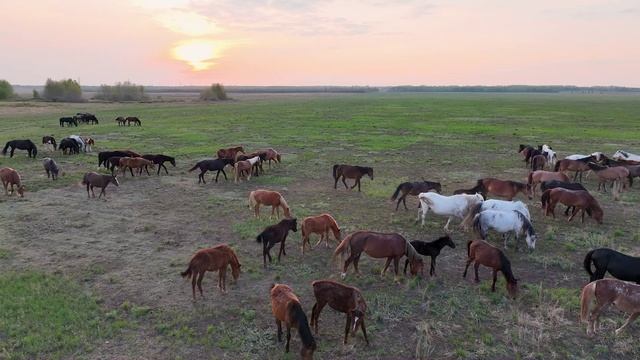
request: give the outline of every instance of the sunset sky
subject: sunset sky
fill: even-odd
[[[451,0],[447,1],[317,0],[22,0],[0,2],[0,76],[15,84],[43,84],[46,78],[74,78],[86,86],[127,80],[146,85],[199,85],[220,82],[229,85],[397,85],[402,84],[457,85],[551,84],[640,86],[640,2],[636,0],[565,0],[559,1]]]

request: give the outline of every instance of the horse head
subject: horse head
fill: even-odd
[[[20,185],[17,189],[17,191],[20,196],[20,197],[24,197],[24,193],[26,189],[26,186],[24,185]]]
[[[292,231],[297,232],[297,218],[289,218],[288,221],[290,228]],[[285,210],[286,212],[288,208],[285,208]]]
[[[455,243],[454,243],[449,235],[445,235],[445,236],[441,238],[444,239],[444,245],[448,246],[452,248],[456,248]]]
[[[369,167],[367,167],[366,170],[367,170],[367,174],[370,178],[372,180],[374,179],[373,174],[373,168]]]
[[[507,281],[507,290],[510,296],[514,299],[516,298],[518,290],[518,285],[517,283],[518,281],[519,280],[514,278],[513,281]]]
[[[232,262],[231,265],[232,271],[232,275],[234,279],[236,282],[239,277],[241,270],[241,264],[238,262]]]
[[[417,273],[423,274],[424,272],[424,264],[422,258],[417,255],[416,256],[410,259],[410,269],[411,275],[415,276],[419,274]]]

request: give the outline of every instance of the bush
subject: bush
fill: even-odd
[[[13,96],[13,89],[11,85],[8,81],[4,80],[0,80],[0,100],[2,100],[10,98]]]
[[[213,101],[220,100],[227,100],[229,99],[224,88],[222,84],[217,83],[212,85],[208,88],[207,88],[201,92],[200,97],[201,100]]]
[[[44,89],[43,95],[44,99],[54,101],[62,101],[75,102],[82,101],[82,91],[80,86],[78,82],[74,80],[70,79],[65,80],[55,81],[51,79],[47,79]]]
[[[101,85],[100,88],[94,98],[96,99],[110,101],[139,101],[146,100],[147,96],[144,93],[144,87],[132,83],[128,81],[122,83],[118,83],[113,86],[105,85]]]

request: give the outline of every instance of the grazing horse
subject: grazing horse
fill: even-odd
[[[47,157],[43,159],[43,166],[47,175],[48,179],[50,176],[55,181],[58,176],[59,172],[59,168],[57,164],[53,159]]]
[[[114,157],[110,157],[107,161],[107,165],[106,167],[110,169],[113,176],[116,172],[115,168],[118,167],[119,170],[120,168],[120,159],[124,158],[120,156],[112,156]]]
[[[196,293],[195,289],[197,285],[202,298],[204,298],[201,284],[206,271],[219,272],[218,287],[224,294],[226,291],[226,270],[230,264],[234,281],[237,281],[240,274],[241,266],[235,253],[232,248],[225,244],[220,244],[214,247],[198,250],[192,257],[186,270],[180,276],[192,279],[192,288],[193,300],[195,301],[196,297]]]
[[[590,277],[590,281],[593,281],[604,278],[607,271],[614,277],[620,280],[634,282],[640,284],[640,258],[630,256],[608,248],[600,248],[589,251],[586,255],[584,261],[584,268]],[[592,262],[595,267],[595,274],[591,269]]]
[[[535,156],[531,159],[531,167],[532,171],[540,170],[544,169],[547,162],[547,158],[544,154],[540,154]]]
[[[256,237],[256,241],[263,244],[263,265],[266,269],[266,258],[269,257],[269,264],[273,261],[270,254],[270,250],[277,242],[281,243],[280,249],[278,255],[278,262],[279,264],[281,255],[286,255],[285,246],[285,241],[290,230],[297,232],[297,218],[287,218],[282,220],[278,223],[267,227]]]
[[[489,229],[493,229],[502,234],[505,250],[507,247],[507,242],[510,237],[510,233],[513,232],[515,236],[515,245],[517,250],[519,237],[524,231],[526,238],[526,243],[531,250],[535,249],[536,237],[535,231],[529,219],[524,214],[517,210],[506,211],[492,210],[486,210],[475,215],[473,222],[473,228],[483,240],[486,240]]]
[[[282,284],[272,284],[270,292],[272,311],[276,321],[278,341],[282,342],[282,322],[284,322],[287,330],[287,339],[285,348],[285,352],[289,353],[289,346],[291,335],[291,328],[297,328],[302,342],[302,347],[300,351],[300,355],[303,360],[309,360],[313,359],[313,354],[316,349],[316,343],[309,326],[307,318],[303,310],[299,299],[294,293],[290,286]]]
[[[519,153],[524,157],[524,161],[525,161],[528,166],[530,162],[530,161],[534,156],[542,154],[542,152],[528,145],[520,144],[519,147]]]
[[[426,216],[429,210],[431,210],[437,215],[448,216],[448,220],[444,227],[445,231],[449,232],[449,224],[453,217],[463,219],[471,208],[475,205],[484,201],[484,200],[481,194],[476,194],[472,195],[468,194],[461,194],[449,196],[445,196],[430,192],[425,193],[420,193],[418,196],[421,205],[418,211],[418,218],[416,222],[422,217],[422,226],[424,226]]]
[[[502,180],[494,178],[484,178],[478,180],[475,188],[485,196],[489,194],[506,198],[511,201],[518,193],[521,193],[531,199],[532,199],[531,190],[527,184],[519,182],[507,180]]]
[[[329,214],[325,213],[317,216],[310,216],[304,218],[301,224],[301,233],[303,242],[302,247],[302,254],[304,254],[305,246],[308,243],[310,247],[309,236],[314,233],[316,234],[320,234],[320,238],[318,242],[315,246],[318,246],[324,238],[327,249],[329,246],[329,231],[331,231],[338,242],[341,241],[340,229],[335,219]]]
[[[145,154],[147,155],[142,155],[142,158],[151,161],[155,164],[158,165],[157,175],[159,176],[161,170],[163,167],[165,171],[168,176],[168,171],[164,163],[167,162],[171,163],[174,167],[176,166],[175,162],[175,158],[173,157],[161,154],[155,154],[157,155],[149,154]],[[146,166],[145,169],[146,171]]]
[[[104,152],[99,152],[98,155],[98,166],[99,168],[102,164],[103,165],[108,168],[107,160],[112,157],[118,156],[119,157],[128,157],[130,156],[130,152],[126,151],[106,151]]]
[[[235,182],[236,184],[244,172],[245,174],[244,176],[247,181],[250,180],[251,176],[253,172],[253,167],[260,161],[260,157],[256,156],[247,160],[239,161],[235,162],[234,166],[235,178]]]
[[[547,190],[557,188],[562,188],[570,190],[579,190],[588,191],[583,185],[579,183],[564,182],[562,181],[552,180],[550,181],[543,181],[541,185],[541,190],[543,193]],[[565,215],[568,216],[570,211],[574,208],[568,205],[565,211]],[[545,203],[542,204],[543,214],[545,211]],[[556,174],[560,174],[565,175],[560,173],[553,173]]]
[[[59,146],[59,150],[61,150],[63,154],[79,154],[80,150],[80,147],[78,143],[74,139],[68,138],[63,138],[60,143]]]
[[[71,135],[67,137],[77,142],[80,149],[84,152],[86,152],[86,144],[83,138],[77,135]]]
[[[348,178],[355,179],[355,182],[351,189],[355,188],[356,184],[358,186],[358,190],[360,193],[360,180],[364,175],[368,175],[372,181],[373,179],[373,169],[369,167],[354,166],[341,164],[342,165],[334,165],[333,167],[334,189],[337,189],[337,184],[339,179],[342,178],[342,181],[346,189],[348,189],[345,179]]]
[[[220,159],[213,159],[203,160],[196,163],[192,168],[188,170],[190,172],[198,169],[202,172],[198,176],[199,182],[198,180],[199,185],[202,181],[205,185],[206,183],[204,176],[207,171],[217,171],[215,181],[217,184],[220,171],[224,176],[225,180],[228,180],[225,172],[224,167],[228,165],[233,165],[234,162],[233,159],[222,158]]]
[[[347,345],[348,335],[351,328],[354,336],[359,326],[361,327],[367,346],[369,343],[366,333],[364,319],[367,308],[366,302],[359,289],[354,287],[345,285],[331,280],[319,280],[311,282],[316,300],[316,302],[313,306],[310,325],[314,328],[317,336],[319,318],[321,311],[327,304],[336,311],[346,314],[346,323],[343,344]]]
[[[128,117],[124,120],[126,120],[128,126],[131,126],[131,122],[132,124],[133,122],[134,126],[141,126],[141,122],[139,118],[137,117]]]
[[[260,150],[257,152],[264,154],[264,161],[268,161],[269,168],[271,168],[271,162],[274,161],[274,163],[281,163],[281,155],[277,151],[272,148],[269,148],[264,150]]]
[[[578,181],[582,182],[582,173],[589,170],[588,160],[578,159],[579,160],[565,159],[558,161],[554,167],[554,171],[558,172],[571,171],[575,171],[574,178],[573,176],[573,181],[576,181],[578,177],[578,173],[580,176]],[[591,156],[588,157],[583,159],[591,159]]]
[[[78,124],[77,120],[73,117],[61,117],[59,120],[60,126],[63,127],[64,127],[64,123],[65,125],[66,123],[69,128],[71,125],[78,126]]]
[[[441,184],[438,182],[433,182],[424,180],[421,182],[405,182],[400,184],[395,191],[391,198],[394,202],[397,198],[396,211],[397,211],[401,201],[402,201],[406,211],[408,209],[406,203],[406,199],[407,195],[411,195],[416,196],[424,192],[428,192],[432,190],[438,193],[441,193]],[[402,192],[401,196],[398,199],[398,194]]]
[[[126,124],[126,119],[124,117],[120,116],[115,119],[115,120],[118,124],[118,126],[125,126]]]
[[[236,146],[238,147],[225,148],[219,149],[216,154],[219,159],[230,159],[235,160],[236,157],[238,153],[245,153],[243,146]]]
[[[50,147],[48,146],[52,146],[53,147],[53,151],[57,150],[57,144],[55,138],[52,136],[44,136],[42,139],[42,144],[45,145],[47,150],[51,151]]]
[[[23,150],[27,150],[29,158],[33,157],[35,160],[37,153],[37,147],[31,140],[27,139],[25,140],[12,140],[7,142],[2,151],[2,155],[6,155],[8,148],[11,148],[10,153],[10,157],[13,157],[15,149]]]
[[[524,215],[527,219],[531,220],[531,216],[526,204],[520,201],[509,201],[493,199],[489,199],[477,204],[470,209],[465,217],[462,222],[463,227],[466,229],[470,228],[476,215],[481,212],[487,210],[510,211],[518,211]]]
[[[569,182],[569,178],[566,174],[559,172],[553,172],[541,170],[536,170],[538,171],[533,171],[528,174],[528,184],[532,193],[532,196],[535,197],[538,184],[546,181],[550,181],[555,180],[563,182]]]
[[[148,171],[147,167],[151,167],[152,170],[155,170],[155,166],[153,162],[149,160],[139,157],[122,157],[119,161],[119,168],[122,170],[123,176],[126,175],[126,169],[129,168],[132,176],[134,176],[133,171],[134,168],[139,169],[139,175],[141,175],[143,169],[147,169],[147,174],[150,175]]]
[[[492,268],[493,272],[492,292],[495,292],[495,286],[497,279],[497,272],[501,271],[505,277],[506,283],[506,288],[510,296],[515,299],[517,295],[518,288],[517,281],[512,271],[510,262],[501,250],[483,240],[471,240],[467,242],[468,258],[462,278],[466,278],[468,267],[474,262],[475,281],[479,282],[478,270],[480,265]]]
[[[362,251],[374,258],[386,258],[387,260],[383,269],[381,275],[385,274],[392,260],[394,264],[395,279],[397,279],[399,268],[399,261],[403,256],[407,257],[410,263],[410,272],[414,276],[421,272],[423,267],[423,262],[420,256],[412,245],[403,237],[399,234],[395,233],[383,233],[367,231],[358,231],[349,235],[339,244],[334,253],[333,257],[336,258],[339,254],[342,258],[346,252],[350,255],[344,263],[343,270],[340,277],[345,278],[349,265],[353,262],[356,273],[359,273],[358,264]]]
[[[82,137],[83,142],[84,140],[85,147],[85,151],[88,152],[92,152],[92,146],[96,145],[95,144],[95,140],[93,138],[89,137]]]
[[[640,162],[640,155],[633,154],[623,150],[617,150],[612,157],[615,160],[622,160],[629,161]]]
[[[616,192],[615,191],[614,187],[617,181],[618,187],[618,192],[620,191],[623,184],[625,184],[625,180],[629,177],[629,171],[626,167],[622,166],[606,167],[595,164],[591,162],[587,164],[591,170],[595,173],[599,181],[597,190],[603,189],[604,192],[606,192],[606,183],[610,181],[612,182],[612,191]]]
[[[109,183],[113,183],[115,186],[119,186],[119,183],[117,179],[116,175],[104,175],[93,172],[87,172],[83,177],[82,184],[86,186],[87,190],[88,198],[90,198],[89,194],[89,190],[91,190],[91,193],[95,199],[94,187],[98,187],[102,189],[101,190],[98,199],[104,195],[106,201],[106,194],[105,190]]]
[[[544,192],[541,198],[543,209],[545,209],[545,216],[549,216],[549,212],[555,219],[555,215],[554,211],[557,204],[559,202],[567,206],[574,206],[571,216],[568,219],[570,222],[579,211],[582,211],[582,223],[584,223],[584,218],[585,212],[601,225],[603,221],[603,212],[597,201],[588,191],[576,190],[569,190],[562,188],[554,188]]]
[[[581,322],[588,322],[587,329],[587,335],[595,335],[599,316],[602,310],[613,304],[619,310],[631,314],[625,323],[619,328],[614,331],[617,336],[640,315],[640,285],[630,283],[615,279],[600,279],[586,285],[581,292]],[[591,303],[595,300],[595,307],[591,310]]]
[[[280,217],[279,210],[280,206],[283,209],[284,217],[291,217],[290,209],[287,203],[284,198],[279,192],[260,189],[250,192],[249,197],[249,209],[253,209],[256,217],[260,217],[260,205],[271,206],[272,208],[270,217],[273,217],[276,211],[278,219]]]
[[[430,271],[430,276],[435,276],[435,272],[436,258],[444,247],[447,246],[451,247],[452,249],[456,247],[452,240],[448,235],[445,235],[432,242],[427,242],[416,240],[410,242],[415,249],[418,253],[424,256],[428,256],[431,258]],[[405,262],[404,270],[404,274],[406,274],[407,266],[409,262],[408,258]]]
[[[8,190],[9,184],[11,187],[11,195],[15,195],[14,184],[17,188],[17,192],[20,197],[24,197],[24,192],[26,188],[21,182],[21,177],[17,171],[8,167],[0,168],[0,182],[1,180],[6,194],[8,196],[10,195]]]

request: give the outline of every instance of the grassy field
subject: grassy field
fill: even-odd
[[[198,358],[229,359],[297,358],[300,343],[297,333],[292,338],[292,352],[285,356],[283,344],[278,344],[267,292],[274,281],[292,285],[309,316],[313,303],[312,280],[339,277],[337,265],[331,262],[331,249],[319,247],[302,256],[300,233],[290,235],[284,260],[263,270],[261,249],[254,236],[272,221],[253,218],[247,207],[247,194],[256,187],[282,191],[297,218],[330,211],[346,233],[362,229],[401,233],[409,239],[432,240],[442,235],[445,218],[429,217],[424,229],[415,224],[417,200],[409,199],[410,211],[396,211],[389,199],[399,182],[424,179],[441,182],[445,193],[474,184],[477,178],[488,176],[524,181],[527,171],[517,151],[518,143],[549,144],[562,156],[600,151],[610,154],[619,148],[640,153],[640,97],[619,95],[347,94],[339,95],[244,96],[225,103],[69,104],[0,102],[0,142],[28,137],[39,145],[42,136],[90,135],[96,139],[96,152],[74,156],[48,153],[40,145],[37,161],[18,151],[14,158],[0,157],[0,166],[11,166],[21,173],[28,190],[25,199],[0,197],[0,358]],[[371,345],[367,347],[361,333],[342,346],[343,316],[326,307],[321,316],[316,359],[447,359],[456,358],[511,359],[519,358],[562,359],[639,358],[638,323],[616,338],[612,330],[624,321],[617,311],[606,312],[598,338],[587,338],[584,325],[578,322],[579,290],[589,280],[581,264],[586,251],[602,245],[640,256],[638,219],[640,192],[636,186],[623,193],[620,202],[594,190],[598,184],[591,177],[585,181],[605,210],[604,225],[542,218],[539,201],[528,201],[539,240],[534,252],[506,250],[522,288],[518,300],[508,300],[501,277],[495,294],[490,291],[490,272],[482,268],[480,285],[461,277],[466,257],[466,241],[474,236],[457,230],[452,235],[457,248],[444,250],[438,259],[437,277],[420,280],[404,278],[397,284],[391,275],[381,278],[379,272],[384,262],[363,256],[360,278],[350,271],[344,282],[361,288],[369,306],[367,326]],[[80,182],[83,172],[97,170],[97,151],[123,149],[177,156],[177,165],[168,176],[122,177],[120,187],[107,187],[108,201],[88,200]],[[239,144],[248,149],[274,147],[283,153],[283,163],[247,183],[235,184],[230,181],[197,185],[197,174],[186,171],[198,160],[212,157],[218,148]],[[215,286],[215,275],[209,273],[204,282],[205,299],[192,302],[190,285],[179,276],[194,250],[224,241],[237,250],[244,271],[237,284],[227,284],[229,292],[223,296]],[[332,188],[331,166],[337,162],[374,166],[376,180],[363,179],[362,193]],[[57,118],[81,111],[95,112],[101,125],[59,128]],[[47,180],[39,158],[53,156],[66,174],[57,181]],[[113,119],[118,116],[139,116],[143,127],[118,127]],[[493,243],[501,244],[496,235],[490,236]]]

